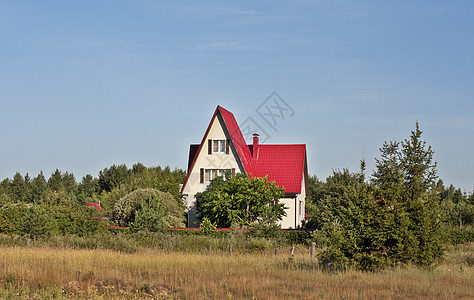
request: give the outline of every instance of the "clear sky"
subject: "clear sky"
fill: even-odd
[[[347,168],[356,172],[363,155],[371,173],[383,142],[408,138],[418,120],[424,138],[434,149],[440,177],[447,186],[451,183],[469,193],[474,187],[474,1],[199,1],[42,1],[0,0],[0,125],[1,129],[0,164],[0,180],[13,177],[16,171],[35,177],[41,169],[47,178],[55,168],[74,173],[78,182],[86,174],[97,175],[100,170],[113,164],[126,164],[130,167],[135,163],[186,168],[189,144],[200,142],[216,106],[220,105],[234,113],[239,124],[250,118],[269,135],[264,143],[305,143],[307,147],[309,173],[324,180],[335,169]],[[293,109],[273,127],[264,121],[258,110],[274,91]]]

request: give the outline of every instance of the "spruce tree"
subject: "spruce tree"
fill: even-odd
[[[40,171],[40,173],[34,178],[33,179],[31,183],[31,192],[30,201],[36,204],[40,203],[43,195],[47,188],[48,184],[46,180],[42,171]]]
[[[438,196],[435,191],[436,169],[437,163],[433,161],[434,152],[421,137],[422,132],[417,121],[415,130],[411,132],[410,138],[403,141],[400,148],[397,142],[384,143],[384,146],[380,149],[382,158],[376,160],[376,170],[373,175],[373,182],[377,189],[381,205],[387,209],[383,216],[387,220],[393,220],[390,226],[394,227],[387,235],[386,245],[396,262],[412,262],[422,265],[430,265],[443,255],[441,224],[441,214],[438,203]]]

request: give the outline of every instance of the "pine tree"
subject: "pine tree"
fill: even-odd
[[[434,152],[430,145],[426,147],[426,141],[421,141],[421,136],[422,132],[419,127],[419,123],[416,121],[416,129],[411,134],[410,139],[405,139],[402,145],[400,163],[405,176],[404,180],[407,188],[408,196],[413,199],[417,199],[434,186],[435,181],[437,178],[437,162],[433,161]]]
[[[31,192],[30,201],[36,204],[40,203],[43,195],[47,188],[48,184],[46,180],[42,171],[40,171],[40,173],[34,178],[33,179],[31,183]]]
[[[391,249],[392,255],[399,262],[412,262],[423,265],[429,265],[442,255],[441,215],[438,203],[438,196],[435,191],[436,169],[437,163],[433,161],[434,152],[431,147],[426,145],[426,141],[421,140],[421,131],[417,121],[415,130],[411,132],[410,138],[401,143],[401,149],[397,142],[384,143],[383,147],[380,149],[382,158],[376,160],[376,170],[373,175],[373,182],[377,189],[377,194],[383,197],[380,201],[381,205],[387,208],[384,218],[393,220],[390,226],[394,226],[387,235],[386,248]]]
[[[26,190],[26,186],[25,181],[22,175],[18,172],[14,175],[10,188],[10,196],[13,200],[15,202],[21,202],[25,201],[27,197]]]

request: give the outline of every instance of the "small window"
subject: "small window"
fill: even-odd
[[[226,140],[212,140],[212,153],[226,153]]]

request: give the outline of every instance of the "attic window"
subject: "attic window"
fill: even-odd
[[[209,154],[228,154],[228,144],[226,140],[211,140],[211,139],[208,141],[209,145]]]

